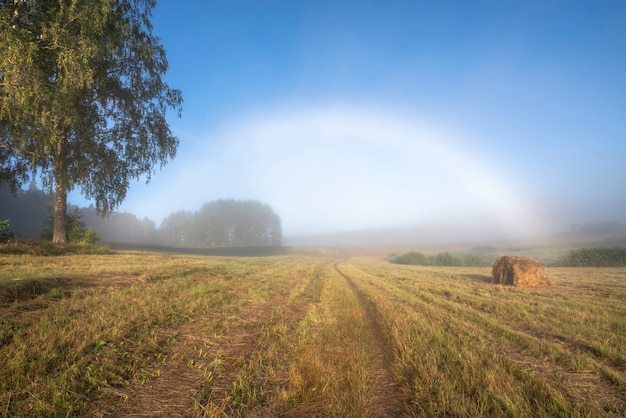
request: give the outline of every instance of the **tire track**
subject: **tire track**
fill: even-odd
[[[204,403],[211,397],[214,404],[227,404],[234,381],[239,371],[238,362],[255,347],[263,326],[271,317],[274,307],[285,305],[289,294],[287,290],[293,287],[300,278],[295,277],[272,284],[271,272],[273,268],[281,272],[284,267],[273,264],[252,272],[259,278],[253,287],[258,291],[267,284],[271,284],[270,298],[266,300],[249,300],[236,306],[217,306],[214,312],[199,313],[191,322],[160,331],[159,340],[163,345],[162,353],[167,363],[150,365],[151,378],[140,385],[135,384],[119,390],[108,390],[107,404],[99,408],[106,415],[135,417],[154,416],[199,416],[206,412]],[[247,287],[232,287],[228,291],[237,293],[239,300],[247,300]],[[176,337],[167,339],[171,334]]]
[[[409,296],[409,288],[396,280],[388,280],[385,288],[379,283],[371,283],[378,291],[396,294],[393,302],[411,311],[419,310],[422,315],[428,315],[432,319],[446,323],[465,324],[453,330],[446,329],[458,338],[476,339],[476,334],[469,330],[479,330],[482,336],[490,347],[501,346],[500,351],[506,354],[503,361],[510,361],[520,372],[520,381],[530,369],[538,383],[553,388],[560,393],[576,408],[584,409],[586,404],[605,396],[619,401],[609,407],[606,411],[623,410],[624,393],[620,389],[623,384],[623,378],[619,371],[602,362],[588,351],[586,355],[581,355],[580,351],[585,351],[571,342],[537,333],[532,324],[509,320],[492,322],[490,314],[464,299],[450,299],[432,294],[430,298],[426,298],[428,291],[420,291],[414,294],[419,299]],[[572,364],[588,360],[590,364],[587,369],[581,370],[572,369]],[[601,388],[591,401],[589,386]],[[468,298],[469,293],[463,297]]]
[[[344,279],[355,296],[359,304],[363,310],[367,328],[369,329],[369,342],[374,351],[374,363],[371,367],[376,371],[372,374],[375,376],[373,384],[372,394],[373,403],[378,407],[377,411],[381,417],[392,417],[399,416],[401,412],[400,392],[398,388],[393,370],[394,358],[393,352],[388,342],[389,340],[387,333],[377,317],[377,310],[373,301],[359,288],[354,279],[342,271],[339,267],[342,261],[337,261],[333,266],[334,270]]]

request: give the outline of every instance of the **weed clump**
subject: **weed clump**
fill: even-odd
[[[14,234],[13,233],[10,229],[10,225],[9,220],[2,220],[4,221],[0,221],[0,243],[4,243],[9,242],[14,238]]]

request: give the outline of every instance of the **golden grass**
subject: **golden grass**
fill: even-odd
[[[625,322],[626,307],[620,302],[626,295],[626,272],[622,270],[589,270],[556,269],[550,271],[555,286],[549,290],[531,291],[489,285],[489,269],[469,269],[400,267],[392,269],[380,264],[351,263],[349,275],[362,278],[360,284],[376,303],[378,315],[384,323],[401,367],[397,377],[403,382],[405,404],[412,414],[525,415],[599,415],[622,412],[626,406],[625,387],[625,335],[619,331]],[[588,293],[588,283],[595,283],[598,289],[606,283],[615,292],[608,300],[605,293],[598,294]]]
[[[626,269],[547,269],[553,286],[546,288],[511,288],[490,284],[490,269],[404,266],[389,264],[376,257],[336,259],[330,254],[250,258],[214,257],[124,251],[102,255],[69,255],[57,257],[0,256],[0,416],[42,416],[73,415],[106,416],[433,416],[582,416],[621,415],[626,406]]]

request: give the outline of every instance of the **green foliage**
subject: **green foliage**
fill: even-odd
[[[2,220],[4,221],[0,221],[0,243],[5,243],[10,241],[14,236],[14,235],[10,230],[10,224],[9,220]]]
[[[416,251],[410,251],[405,253],[394,255],[390,258],[390,262],[397,264],[439,266],[486,266],[490,265],[490,262],[480,255],[472,254],[462,257],[446,252],[442,252],[428,256],[423,253]]]
[[[428,265],[428,257],[424,254],[420,252],[414,251],[410,251],[405,253],[397,255],[392,256],[391,262],[396,264],[419,265]]]
[[[68,215],[68,238],[70,242],[82,242],[92,244],[96,243],[99,239],[97,234],[91,226],[87,228],[84,222],[82,222],[81,217],[82,217],[77,208],[75,208],[73,215]]]
[[[491,265],[490,261],[486,260],[484,256],[477,254],[470,254],[465,256],[461,265],[466,266],[477,267],[481,267]]]
[[[0,181],[9,183],[14,190],[35,176],[40,176],[46,188],[54,189],[58,198],[55,202],[57,228],[54,228],[55,242],[64,242],[62,222],[67,193],[77,187],[88,198],[94,199],[97,209],[107,214],[122,202],[132,180],[151,176],[156,169],[175,156],[178,140],[172,133],[166,121],[166,112],[171,108],[181,112],[182,92],[170,88],[162,79],[168,67],[165,51],[158,38],[152,34],[151,11],[155,4],[154,0],[140,1],[128,0],[110,1],[87,0],[83,1],[13,1],[0,3],[0,124]]]
[[[94,244],[98,242],[99,240],[98,234],[94,231],[92,227],[86,227],[85,223],[81,220],[82,215],[80,213],[78,208],[74,208],[73,214],[66,214],[67,236],[68,241],[76,243],[83,243]],[[51,215],[44,223],[44,228],[41,234],[41,238],[48,240],[52,240],[54,219]]]
[[[462,265],[462,260],[458,257],[453,255],[448,252],[442,252],[430,257],[430,263],[428,264],[439,266],[458,266]]]
[[[571,267],[621,267],[626,266],[626,247],[620,246],[607,247],[601,247],[583,248],[572,250],[566,255],[559,259],[555,264],[556,266]]]

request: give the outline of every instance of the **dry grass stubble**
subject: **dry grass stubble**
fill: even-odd
[[[585,416],[620,415],[626,408],[626,271],[622,269],[550,269],[551,288],[516,289],[488,284],[489,269],[399,266],[371,258],[351,258],[340,263],[329,257],[293,256],[250,258],[200,257],[126,252],[117,254],[55,257],[10,257],[3,259],[0,274],[0,408],[6,416],[106,415],[111,416],[419,416],[431,415],[472,416]]]

